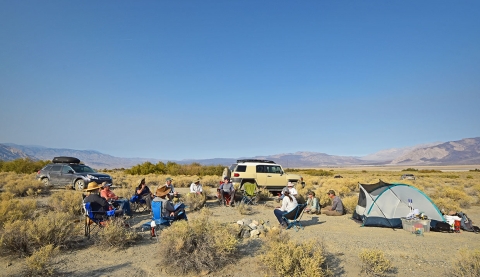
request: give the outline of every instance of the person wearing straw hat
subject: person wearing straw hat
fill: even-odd
[[[202,194],[203,190],[202,185],[200,183],[200,179],[196,178],[192,183],[190,187],[190,191],[191,193]]]
[[[282,190],[281,195],[280,194],[278,198],[277,196],[276,202],[279,202],[283,200],[285,192],[289,192],[289,195],[294,197],[296,198],[298,193],[294,186],[294,183],[292,182],[288,182],[286,187]]]
[[[103,198],[99,195],[99,190],[103,187],[95,182],[90,182],[85,190],[84,190],[87,194],[87,195],[84,199],[85,204],[86,203],[90,203],[92,210],[93,211],[98,212],[100,213],[95,213],[95,218],[103,218],[104,215],[103,212],[106,214],[106,212],[110,210],[110,204]],[[123,214],[123,210],[116,210],[115,212],[115,216],[121,215]]]
[[[184,205],[182,204],[176,206],[178,207],[176,207],[172,204],[170,200],[168,200],[166,196],[171,192],[171,188],[170,188],[165,185],[158,187],[155,194],[156,197],[151,201],[156,202],[162,202],[162,209],[161,213],[162,217],[173,217],[175,220],[180,219],[186,219],[186,215],[184,209]]]

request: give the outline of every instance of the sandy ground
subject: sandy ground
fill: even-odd
[[[340,217],[328,217],[324,215],[304,215],[301,221],[305,228],[297,232],[292,229],[286,230],[294,240],[302,241],[312,239],[324,240],[329,256],[329,265],[334,271],[336,276],[359,276],[361,265],[358,255],[363,248],[383,250],[395,267],[394,276],[432,276],[443,275],[446,269],[451,266],[451,260],[460,248],[480,249],[480,234],[466,232],[456,233],[441,233],[429,232],[420,237],[400,229],[394,230],[387,228],[363,227],[351,219],[351,214]],[[101,249],[82,237],[74,248],[62,252],[55,267],[59,276],[169,276],[158,263],[160,241],[150,238],[149,231],[142,232],[143,239],[135,245],[125,249]],[[262,239],[243,239],[238,259],[218,272],[204,273],[203,276],[223,276],[227,277],[254,276],[265,276],[268,272],[263,271],[261,265],[256,257],[259,253],[262,243]],[[254,214],[246,216],[239,213],[235,208],[218,206],[217,202],[212,200],[207,202],[214,219],[223,222],[235,222],[243,218],[268,221],[273,226],[278,224],[273,213],[273,206],[279,205],[272,201],[253,207]],[[0,276],[21,276],[21,270],[24,265],[23,260],[13,257],[0,257],[0,265],[4,269],[0,272]],[[476,225],[480,225],[480,207],[475,207],[465,211]],[[134,219],[134,227],[137,227],[151,218],[148,214],[137,214]],[[198,213],[189,213],[190,218],[195,217]]]

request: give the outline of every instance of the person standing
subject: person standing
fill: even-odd
[[[331,190],[330,189],[327,193],[328,197],[333,200],[332,201],[332,205],[324,208],[320,211],[328,216],[342,216],[344,213],[344,209],[343,204],[341,200],[338,196],[335,195],[335,191]]]

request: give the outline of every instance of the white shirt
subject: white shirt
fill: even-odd
[[[288,196],[285,196],[282,201],[282,205],[280,209],[281,211],[285,211],[288,212],[292,210],[298,205],[297,201],[295,197],[291,196],[292,200],[290,200]]]
[[[200,184],[196,185],[196,183],[192,183],[190,187],[190,192],[195,193],[200,192],[200,194],[203,190],[202,185]]]
[[[297,193],[298,194],[297,190],[293,187],[287,187],[289,191],[290,195],[296,197]],[[282,194],[283,196],[284,192],[282,189]]]

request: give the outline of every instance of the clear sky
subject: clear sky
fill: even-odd
[[[0,1],[0,142],[97,151],[115,156],[172,159],[234,158],[308,151],[339,155],[361,156],[385,149],[480,136],[480,1],[186,1]]]

